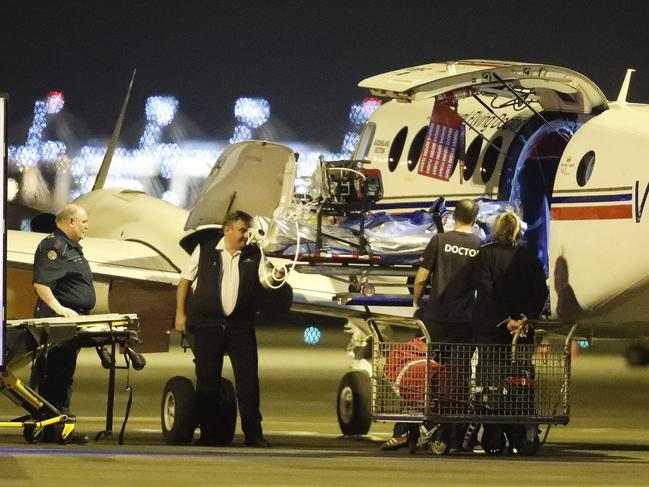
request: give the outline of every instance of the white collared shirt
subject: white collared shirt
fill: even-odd
[[[241,251],[236,251],[233,256],[225,249],[223,237],[221,238],[215,247],[221,254],[221,301],[225,316],[229,316],[233,311],[236,305],[238,295],[239,277],[239,263]],[[200,252],[200,246],[196,246],[191,256],[190,261],[181,274],[181,277],[189,281],[193,281],[192,288],[196,290],[198,268]],[[266,287],[266,278],[267,272],[262,262],[259,263],[258,276],[261,284]]]

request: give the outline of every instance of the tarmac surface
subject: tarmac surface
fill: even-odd
[[[547,442],[534,457],[507,456],[492,457],[479,453],[453,454],[441,457],[424,450],[411,456],[406,449],[390,452],[379,451],[380,443],[390,437],[392,424],[374,423],[368,436],[347,439],[340,435],[336,417],[335,400],[339,380],[349,367],[344,348],[347,337],[338,327],[325,329],[317,346],[303,344],[301,327],[259,329],[260,373],[265,435],[274,446],[269,449],[246,448],[239,428],[231,447],[168,446],[163,442],[160,427],[160,398],[166,380],[175,375],[193,376],[192,355],[175,346],[168,354],[148,354],[145,370],[129,372],[134,398],[123,446],[116,442],[126,404],[126,371],[118,371],[113,435],[85,445],[26,444],[18,429],[0,429],[0,486],[165,486],[170,485],[303,486],[463,485],[648,485],[649,476],[649,368],[629,368],[621,355],[607,353],[606,347],[579,353],[574,360],[571,387],[571,424],[552,428]],[[73,407],[78,416],[78,429],[92,436],[105,427],[107,370],[102,369],[94,350],[84,349],[79,357]],[[22,410],[0,397],[0,417],[4,420],[23,415]],[[223,375],[233,377],[227,366]]]

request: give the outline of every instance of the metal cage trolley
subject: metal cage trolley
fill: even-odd
[[[518,331],[512,344],[476,344],[432,343],[424,324],[416,319],[398,319],[398,323],[382,319],[369,319],[368,323],[373,336],[371,396],[371,414],[373,420],[409,423],[409,446],[411,454],[427,444],[435,454],[447,454],[451,447],[470,451],[477,442],[478,431],[482,428],[481,444],[486,454],[495,455],[508,451],[522,455],[534,455],[547,438],[551,425],[568,424],[570,411],[569,386],[571,365],[570,348],[572,332],[561,347],[549,344],[518,343]],[[422,336],[406,342],[390,342],[385,340],[383,330],[394,324],[418,329]],[[541,425],[547,425],[543,439],[539,438]],[[461,431],[452,438],[451,432]]]

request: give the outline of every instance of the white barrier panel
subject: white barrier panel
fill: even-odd
[[[0,298],[1,299],[0,312],[1,325],[0,332],[0,369],[4,368],[5,358],[5,341],[6,279],[6,204],[7,199],[6,190],[7,164],[7,99],[6,95],[0,94],[0,152],[2,160],[0,166],[0,193],[2,196],[2,201],[0,219],[2,223],[2,237],[0,240],[0,252],[2,255],[2,278],[0,281]]]

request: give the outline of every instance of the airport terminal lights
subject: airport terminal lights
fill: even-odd
[[[236,100],[234,110],[235,125],[229,140],[169,140],[170,126],[182,124],[178,119],[179,100],[172,96],[153,96],[146,99],[145,110],[146,123],[137,147],[133,149],[117,147],[106,186],[141,190],[181,207],[191,206],[197,193],[214,162],[227,144],[255,138],[272,139],[273,131],[266,128],[272,126],[270,102],[264,98],[242,97]],[[54,125],[53,116],[61,113],[65,104],[64,93],[53,90],[44,100],[35,101],[32,123],[24,145],[9,146],[8,153],[9,171],[8,187],[19,188],[10,195],[10,200],[18,199],[29,206],[44,209],[60,207],[72,199],[89,191],[105,153],[105,146],[85,144],[73,153],[63,140],[51,140],[47,138],[48,123]],[[305,185],[321,153],[329,160],[349,158],[359,139],[360,129],[382,101],[376,98],[367,98],[361,102],[352,104],[348,117],[349,125],[338,151],[333,153],[321,146],[292,141],[284,142],[300,154],[297,185]]]

